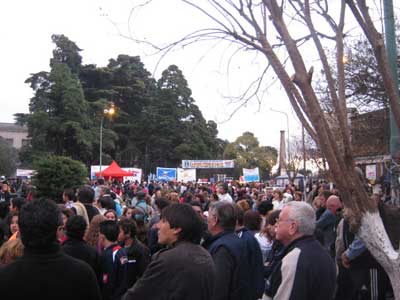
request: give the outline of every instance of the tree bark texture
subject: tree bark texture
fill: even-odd
[[[388,275],[390,279],[395,297],[395,299],[400,299],[400,256],[398,252],[394,250],[385,229],[381,218],[378,212],[365,212],[362,217],[361,224],[358,234],[361,239],[374,257],[384,269]]]

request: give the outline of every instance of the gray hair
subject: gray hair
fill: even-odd
[[[234,205],[233,204],[226,201],[218,201],[210,203],[209,212],[210,213],[217,217],[218,223],[217,223],[223,230],[228,231],[234,231],[235,229],[237,218],[237,213]]]
[[[286,204],[286,207],[290,207],[288,214],[289,218],[297,223],[298,228],[298,232],[304,235],[313,235],[315,230],[316,224],[316,216],[313,208],[309,204],[304,202],[293,201]]]

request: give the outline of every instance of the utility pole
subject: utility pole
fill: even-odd
[[[397,52],[395,30],[393,2],[392,0],[383,0],[384,12],[385,38],[387,52],[388,56],[389,64],[391,68],[392,76],[396,86],[399,87],[398,77],[397,72]],[[400,148],[399,137],[399,130],[394,119],[391,109],[390,110],[390,151],[392,160],[392,164],[391,168],[392,172],[391,177],[391,191],[392,203],[399,204],[399,191],[400,193],[399,178],[400,169],[398,165],[400,161],[398,160]],[[397,91],[397,96],[399,96],[398,93],[398,88]]]
[[[100,128],[100,134],[99,151],[99,156],[100,172],[100,176],[98,177],[102,178],[102,151],[103,147],[102,143],[103,137],[103,128],[104,114],[101,119]]]
[[[115,113],[115,107],[113,103],[111,101],[111,104],[109,108],[104,109],[101,120],[100,127],[100,134],[99,157],[100,169],[100,173],[99,178],[102,178],[102,160],[103,152],[102,154],[103,148],[103,123],[105,116],[107,116],[112,117]]]

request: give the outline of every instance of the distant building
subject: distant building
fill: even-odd
[[[19,149],[24,145],[28,143],[29,143],[28,133],[28,129],[24,126],[17,125],[13,123],[0,123],[0,136],[10,143],[14,148]]]
[[[391,157],[390,152],[390,134],[389,109],[383,109],[361,114],[355,114],[350,118],[351,124],[351,141],[354,159],[357,165],[361,167],[368,179],[374,180],[378,180],[386,175],[387,172],[385,164],[386,163],[390,162]]]

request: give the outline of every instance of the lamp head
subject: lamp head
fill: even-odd
[[[112,105],[108,108],[104,109],[104,114],[111,116],[115,114],[116,111],[115,108],[114,104],[110,104]]]
[[[115,112],[115,108],[114,107],[110,107],[112,108],[108,109],[108,113],[109,115],[113,115]]]

